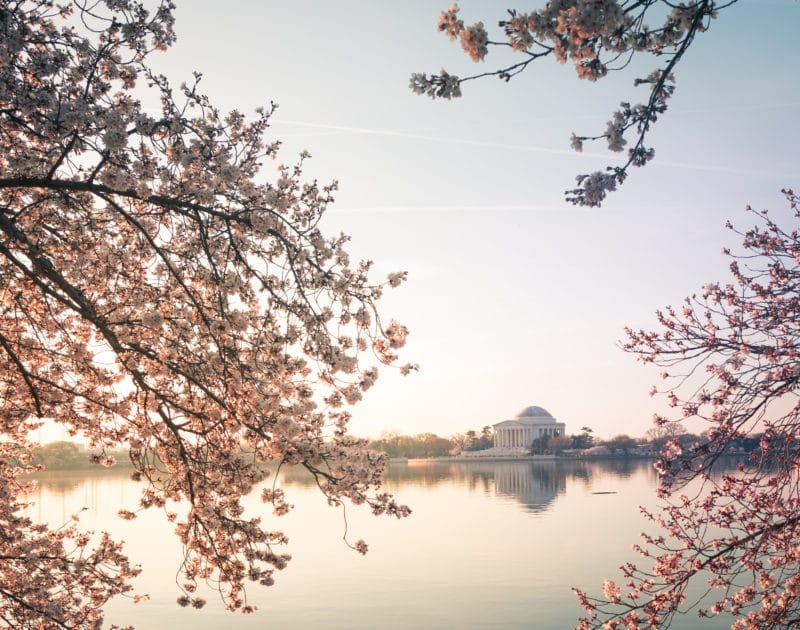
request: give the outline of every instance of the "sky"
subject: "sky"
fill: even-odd
[[[655,309],[678,302],[707,282],[728,279],[722,247],[739,245],[737,236],[724,228],[726,219],[745,228],[754,221],[743,211],[748,204],[788,218],[780,189],[797,187],[800,85],[796,79],[800,53],[795,40],[800,8],[798,0],[740,0],[698,37],[676,71],[677,88],[669,109],[650,134],[656,161],[635,173],[600,209],[575,208],[562,199],[577,174],[601,170],[614,159],[601,144],[587,145],[581,155],[570,150],[570,134],[600,134],[620,101],[640,102],[648,95],[632,81],[656,67],[652,56],[595,84],[578,80],[573,69],[545,58],[507,84],[492,78],[465,83],[463,98],[445,102],[415,95],[408,88],[410,73],[447,71],[463,76],[503,62],[493,52],[478,66],[435,28],[447,1],[263,0],[183,0],[176,11],[178,42],[153,64],[177,85],[195,70],[204,73],[201,87],[222,110],[237,108],[246,114],[271,100],[279,104],[270,136],[284,142],[278,161],[291,165],[305,148],[313,155],[304,173],[323,182],[338,180],[340,188],[323,224],[327,232],[351,234],[350,256],[375,260],[377,274],[408,270],[409,281],[382,299],[382,314],[406,324],[412,333],[400,359],[421,364],[419,372],[406,377],[388,369],[353,412],[352,432],[367,437],[385,432],[453,434],[507,420],[529,404],[545,407],[573,433],[588,425],[597,436],[643,435],[664,403],[647,395],[658,374],[619,349],[625,326],[655,328]],[[464,22],[484,21],[488,28],[504,17],[504,6],[490,0],[465,0],[459,4]]]

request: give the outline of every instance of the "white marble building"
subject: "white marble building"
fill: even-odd
[[[543,437],[565,436],[565,424],[557,421],[551,414],[541,407],[535,406],[529,406],[521,411],[514,419],[501,422],[493,425],[494,441],[494,448],[517,449],[529,450],[533,441]]]

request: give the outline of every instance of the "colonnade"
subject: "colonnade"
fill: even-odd
[[[527,426],[507,427],[502,427],[494,426],[494,446],[504,448],[530,448],[532,441],[542,437],[551,437],[560,435],[558,429]]]

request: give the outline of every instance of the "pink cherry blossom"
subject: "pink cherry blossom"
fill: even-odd
[[[658,117],[666,112],[669,100],[675,89],[674,70],[697,36],[708,29],[721,10],[726,9],[738,1],[697,0],[675,3],[664,0],[550,0],[541,8],[526,12],[508,9],[499,23],[502,32],[493,40],[480,21],[465,29],[457,4],[450,5],[439,17],[438,29],[452,41],[458,40],[468,56],[475,62],[484,61],[491,47],[509,48],[518,55],[519,60],[496,69],[460,77],[441,69],[440,74],[413,73],[409,85],[415,93],[448,99],[460,97],[465,82],[493,75],[507,82],[521,73],[537,60],[551,56],[560,63],[572,65],[579,78],[596,82],[612,72],[625,70],[634,56],[653,55],[658,66],[647,74],[634,79],[633,86],[645,86],[649,91],[644,102],[633,105],[625,99],[613,114],[604,131],[595,135],[572,135],[570,144],[575,151],[582,151],[585,141],[606,140],[609,150],[617,152],[629,147],[624,165],[577,176],[578,187],[566,191],[566,200],[578,205],[597,206],[627,178],[629,167],[642,167],[655,157],[654,149],[645,145],[645,138]]]
[[[357,401],[378,379],[377,363],[392,364],[409,331],[394,321],[384,326],[376,304],[385,289],[401,285],[405,272],[391,273],[385,281],[371,280],[369,262],[350,262],[345,235],[326,235],[318,226],[338,187],[303,179],[304,152],[293,164],[279,166],[273,182],[262,175],[262,164],[277,157],[278,142],[268,135],[274,103],[250,115],[220,111],[199,89],[200,75],[176,89],[147,65],[151,55],[174,42],[172,1],[103,0],[93,3],[22,0],[0,8],[0,318],[0,558],[0,618],[14,627],[100,627],[107,599],[130,591],[130,579],[140,571],[105,533],[93,537],[72,523],[54,531],[24,516],[27,489],[19,475],[30,471],[28,431],[48,417],[91,442],[97,464],[114,465],[106,450],[127,446],[135,480],[142,483],[140,502],[119,512],[127,520],[143,509],[162,509],[184,546],[178,604],[200,608],[206,602],[195,595],[197,582],[215,583],[230,610],[252,611],[244,585],[270,585],[289,561],[288,538],[274,523],[293,506],[263,465],[268,462],[305,467],[330,505],[366,504],[373,513],[403,518],[411,511],[380,490],[386,457],[347,433],[349,414],[342,406]],[[246,514],[241,498],[260,489],[268,510]],[[161,111],[151,114],[138,95],[149,87],[160,98]],[[186,510],[170,510],[170,502],[184,502]],[[360,540],[354,547],[363,554],[367,544]]]
[[[628,341],[624,348],[645,362],[663,366],[667,386],[659,390],[680,413],[676,418],[657,418],[662,427],[686,417],[706,424],[702,440],[683,446],[676,440],[667,442],[656,465],[661,476],[659,494],[665,503],[659,513],[642,512],[662,532],[643,534],[643,544],[636,547],[644,559],[640,565],[626,564],[622,568],[626,586],[618,593],[612,582],[605,582],[601,598],[576,591],[587,614],[580,628],[616,626],[659,628],[668,626],[673,616],[694,611],[702,617],[731,614],[733,629],[787,628],[796,625],[800,609],[800,489],[798,482],[800,438],[800,328],[800,267],[794,253],[800,248],[800,229],[785,227],[765,211],[748,210],[758,218],[757,225],[741,233],[744,253],[724,252],[732,258],[732,283],[705,283],[701,293],[688,297],[681,309],[669,308],[658,314],[661,331],[627,330]],[[799,198],[792,190],[784,191],[795,227],[800,220]],[[686,597],[689,585],[699,582],[711,590],[701,602]],[[739,454],[736,442],[755,434],[760,435],[756,450]],[[725,456],[735,457],[720,471],[714,466]]]

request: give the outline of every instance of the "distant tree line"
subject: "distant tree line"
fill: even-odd
[[[649,429],[643,437],[637,438],[622,434],[604,440],[595,437],[591,428],[587,426],[581,427],[580,432],[572,435],[536,438],[530,445],[530,452],[534,454],[578,454],[594,447],[602,447],[599,451],[618,456],[645,455],[657,455],[669,441],[674,441],[682,447],[704,442],[706,436],[689,433],[679,421]],[[386,433],[369,443],[370,448],[385,452],[392,458],[424,458],[452,456],[460,453],[484,450],[493,447],[493,435],[491,426],[484,426],[480,431],[470,430],[447,437],[441,437],[433,433],[423,433],[415,435],[404,435],[396,432]],[[749,453],[758,452],[761,435],[755,434],[738,440],[732,446],[734,451]]]
[[[403,435],[395,433],[388,433],[382,435],[379,439],[371,440],[368,446],[372,449],[383,451],[393,458],[425,458],[445,456],[455,454],[460,451],[455,447],[455,442],[451,439],[440,437],[432,433],[424,433],[412,436]]]
[[[77,469],[94,467],[99,464],[109,466],[115,464],[129,464],[129,458],[127,452],[120,450],[107,453],[99,454],[89,449],[84,445],[69,441],[57,441],[36,447],[32,449],[33,464],[42,465],[47,470],[54,470]]]
[[[605,440],[594,438],[592,428],[582,427],[579,433],[564,436],[544,437],[533,441],[529,450],[535,454],[576,454],[594,447],[605,447],[608,453],[619,456],[639,454],[658,454],[669,440],[674,440],[684,448],[705,440],[704,436],[689,433],[679,422],[649,429],[643,438],[634,438],[624,433]],[[484,426],[480,431],[471,430],[448,437],[442,437],[430,432],[413,435],[405,435],[395,432],[384,433],[377,439],[370,440],[369,448],[387,453],[390,458],[429,458],[453,456],[463,452],[475,452],[493,447],[493,434],[490,426]],[[128,464],[129,460],[126,452],[120,451],[99,455],[83,445],[68,441],[57,441],[36,447],[33,451],[34,463],[42,465],[48,470],[80,469],[91,468],[98,464]],[[735,451],[747,453],[758,452],[761,434],[755,434],[738,440],[732,446]]]

